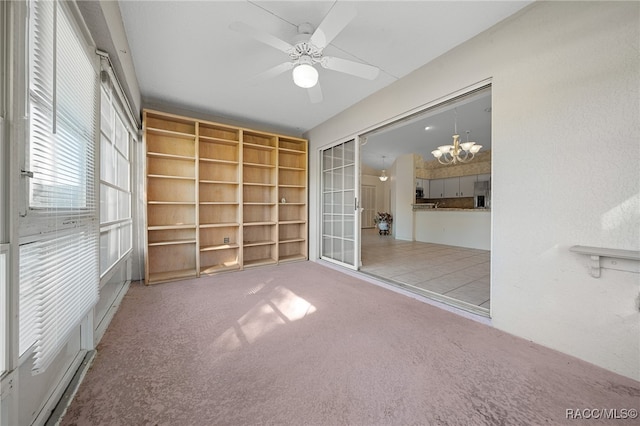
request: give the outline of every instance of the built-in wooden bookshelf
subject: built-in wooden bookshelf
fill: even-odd
[[[147,203],[147,248],[145,280],[150,283],[198,276],[197,261],[197,194],[196,190],[197,180],[196,174],[197,168],[197,125],[195,121],[180,117],[155,114],[150,112],[145,112],[144,129],[147,157],[146,169],[147,173],[146,185]]]
[[[147,250],[145,279],[148,284],[242,269],[246,267],[307,259],[307,140],[260,132],[145,109],[143,126],[147,153],[146,171],[147,217]]]
[[[304,259],[308,258],[307,246],[307,142],[303,140],[283,137],[279,137],[278,144],[278,256],[278,262]]]
[[[218,272],[240,269],[240,253],[239,236],[241,223],[240,208],[240,130],[236,128],[199,122],[199,230],[200,274],[210,274]]]
[[[253,266],[277,263],[277,240],[276,236],[277,218],[277,195],[276,191],[277,155],[277,136],[267,135],[245,131],[243,135],[243,266]]]

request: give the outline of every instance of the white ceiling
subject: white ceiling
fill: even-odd
[[[363,163],[376,169],[383,169],[383,156],[387,157],[384,162],[387,169],[396,157],[409,153],[419,154],[426,160],[435,160],[430,152],[442,145],[449,145],[453,143],[453,135],[456,128],[462,142],[469,140],[482,145],[482,152],[491,149],[491,89],[486,88],[447,103],[429,109],[397,122],[371,132],[366,135],[366,141],[361,150],[361,157]]]
[[[295,86],[289,71],[263,83],[251,83],[250,78],[289,59],[285,53],[229,28],[231,23],[239,21],[274,35],[290,43],[297,32],[297,25],[308,22],[317,27],[337,1],[137,1],[120,0],[120,8],[141,92],[146,105],[169,105],[226,120],[241,122],[247,126],[299,135],[325,121],[366,97],[399,79],[528,5],[529,1],[361,1],[351,2],[358,14],[324,51],[324,55],[343,58],[380,67],[381,73],[372,81],[317,67],[324,99],[321,103],[311,103],[305,89]],[[450,143],[454,120],[449,116],[446,126],[449,136],[438,144]]]

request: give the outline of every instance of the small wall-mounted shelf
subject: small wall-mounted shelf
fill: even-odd
[[[590,256],[591,277],[599,278],[601,274],[601,268],[612,269],[636,273],[640,273],[640,251],[583,246],[571,246],[570,251]]]

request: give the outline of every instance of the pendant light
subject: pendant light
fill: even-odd
[[[386,169],[384,169],[385,165],[385,156],[382,156],[383,162],[383,168],[382,173],[379,177],[379,180],[383,182],[387,181],[388,177],[386,174]]]

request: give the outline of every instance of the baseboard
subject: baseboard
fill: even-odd
[[[74,375],[48,419],[44,425],[47,426],[55,426],[59,425],[74,397],[83,379],[91,365],[96,355],[96,350],[86,352],[84,358],[76,370]]]
[[[119,307],[122,300],[126,294],[130,286],[131,281],[127,280],[123,285],[114,299],[111,305],[100,322],[96,327],[94,331],[94,347],[96,347],[99,342],[102,338]]]

